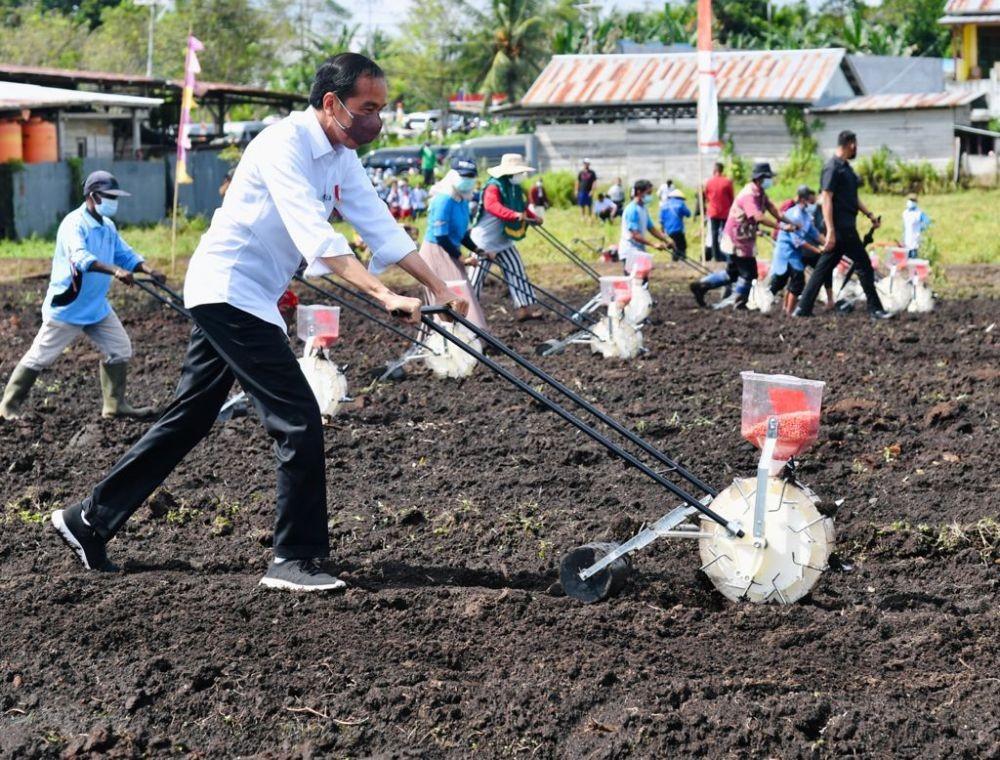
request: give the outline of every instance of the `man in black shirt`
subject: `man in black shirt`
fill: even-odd
[[[581,216],[585,218],[592,216],[592,203],[593,205],[592,193],[597,177],[596,173],[590,168],[590,163],[588,159],[584,159],[582,169],[578,174],[574,189],[577,204],[581,210]]]
[[[876,229],[881,221],[859,200],[858,191],[860,181],[848,162],[857,155],[857,138],[853,132],[845,130],[839,133],[836,153],[824,166],[821,177],[823,219],[828,232],[822,255],[809,280],[793,316],[802,317],[812,316],[813,305],[820,289],[842,257],[846,255],[853,261],[866,297],[869,313],[875,319],[885,319],[893,316],[884,311],[874,286],[874,270],[856,227],[856,218],[859,211],[869,218]]]

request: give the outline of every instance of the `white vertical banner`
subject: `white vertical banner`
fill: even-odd
[[[722,145],[719,133],[719,120],[715,69],[712,52],[712,19],[711,0],[698,0],[697,13],[697,47],[698,93],[697,111],[698,125],[698,152],[707,155],[716,155],[721,151]]]

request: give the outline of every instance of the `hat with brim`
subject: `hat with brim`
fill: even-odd
[[[686,197],[682,191],[678,189],[674,189],[669,192],[668,197],[670,198],[685,199]]]
[[[754,180],[771,177],[773,178],[774,174],[769,163],[764,162],[754,164],[751,176]]]
[[[83,187],[85,197],[97,192],[104,196],[115,197],[130,196],[131,194],[121,189],[117,180],[110,172],[100,170],[90,173],[85,181]]]
[[[526,172],[535,172],[534,168],[526,164],[522,155],[514,153],[503,154],[499,165],[487,169],[487,173],[494,178],[504,177]]]

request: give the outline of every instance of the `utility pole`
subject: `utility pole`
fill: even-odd
[[[595,41],[594,36],[595,18],[598,12],[602,7],[601,3],[592,2],[577,3],[573,7],[586,15],[587,39],[587,52],[591,54],[595,53]]]
[[[152,79],[153,73],[154,30],[157,14],[157,6],[161,4],[166,5],[167,0],[133,0],[133,3],[138,6],[148,6],[150,12],[148,25],[147,48],[146,76]]]

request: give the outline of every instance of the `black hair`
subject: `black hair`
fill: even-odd
[[[717,170],[720,174],[724,172],[725,168],[724,164],[720,162],[716,162],[714,165],[715,170]]]
[[[633,186],[633,196],[638,196],[644,192],[644,191],[651,190],[653,186],[649,180],[641,179],[635,182]]]
[[[354,94],[357,80],[364,76],[380,79],[385,79],[385,73],[374,61],[360,54],[345,52],[333,56],[325,61],[316,72],[309,99],[310,105],[316,108],[322,108],[323,99],[326,93],[332,92],[343,102]]]
[[[840,148],[857,142],[856,134],[850,130],[844,130],[839,133],[837,143]]]

